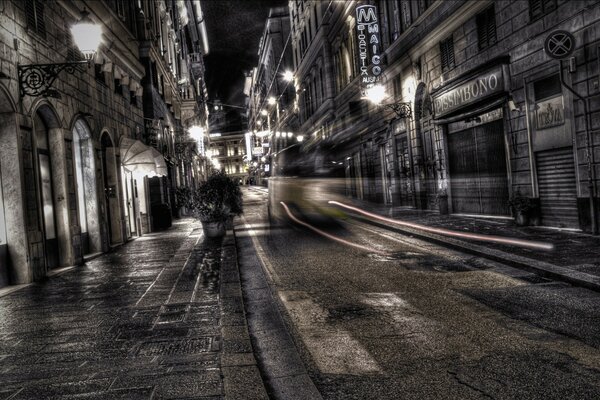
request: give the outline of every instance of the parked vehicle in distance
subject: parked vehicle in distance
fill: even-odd
[[[338,208],[331,206],[327,201],[343,199],[345,190],[344,164],[335,160],[323,150],[319,149],[304,150],[300,144],[294,144],[276,153],[272,159],[272,175],[268,180],[269,197],[268,206],[269,218],[271,225],[277,225],[283,223],[289,223],[291,219],[288,212],[281,203],[285,203],[293,216],[304,222],[323,227],[334,227],[339,225],[339,219],[345,217],[345,213]]]

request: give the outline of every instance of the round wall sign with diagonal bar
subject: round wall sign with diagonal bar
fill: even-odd
[[[544,45],[544,49],[547,54],[552,58],[560,60],[569,57],[573,52],[575,48],[575,37],[569,32],[562,30],[557,30],[550,33],[546,39]]]

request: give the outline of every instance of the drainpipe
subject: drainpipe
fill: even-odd
[[[588,173],[588,186],[591,216],[592,234],[596,235],[598,234],[598,230],[596,218],[596,211],[594,193],[595,193],[594,176],[594,172],[592,162],[591,133],[589,127],[589,112],[588,114],[589,105],[588,100],[580,95],[570,86],[564,82],[562,70],[562,60],[559,60],[559,74],[561,85],[567,89],[583,103],[584,111],[584,120],[585,124],[584,126],[586,138],[586,157]]]

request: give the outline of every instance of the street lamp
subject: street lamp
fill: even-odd
[[[287,70],[283,72],[283,79],[288,82],[289,82],[293,81],[294,77],[293,71]]]
[[[411,118],[412,113],[410,103],[406,102],[396,102],[392,103],[382,104],[383,100],[384,100],[388,97],[385,91],[385,87],[382,85],[374,85],[367,89],[364,97],[361,98],[368,100],[374,105],[387,107],[393,110],[396,114],[398,118]]]
[[[84,54],[85,60],[61,63],[18,65],[18,75],[21,98],[27,95],[34,97],[39,96],[46,96],[57,97],[58,92],[50,88],[58,75],[62,70],[66,70],[70,74],[74,74],[77,66],[83,64],[91,65],[91,62],[102,40],[102,31],[100,26],[95,24],[89,17],[89,13],[85,10],[81,12],[82,18],[71,29],[73,39],[80,51]]]
[[[277,102],[276,101],[275,97],[271,96],[267,99],[269,105],[273,105]]]
[[[195,140],[197,142],[202,142],[204,137],[204,130],[205,129],[200,126],[196,125],[189,127],[188,131],[190,134],[191,138]]]

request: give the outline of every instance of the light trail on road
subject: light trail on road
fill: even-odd
[[[359,208],[335,201],[328,201],[328,203],[342,207],[356,212],[371,218],[394,224],[408,227],[447,236],[451,236],[479,241],[485,241],[498,243],[543,250],[554,250],[554,245],[547,243],[510,238],[488,235],[459,232],[441,228],[434,228],[419,224],[407,222],[385,217],[363,210]]]
[[[340,243],[363,250],[385,256],[389,254],[384,251],[379,250],[348,241],[323,231],[307,223],[300,220],[293,215],[286,204],[283,202],[279,202],[284,208],[289,217],[295,222],[303,226],[304,226],[318,234]]]

